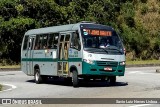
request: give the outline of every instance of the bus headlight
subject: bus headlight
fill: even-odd
[[[125,65],[125,61],[121,62],[120,61],[119,65]]]
[[[83,61],[90,64],[94,64],[94,61],[89,59],[84,59]]]

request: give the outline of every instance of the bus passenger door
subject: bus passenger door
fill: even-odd
[[[33,50],[34,52],[33,48],[34,48],[35,37],[31,36],[30,38],[29,36],[28,45],[28,49],[26,55],[27,60],[26,63],[26,67],[27,75],[33,75],[33,58],[32,60],[33,56]]]
[[[59,47],[58,56],[58,75],[61,76],[68,76],[69,74],[69,67],[68,58],[69,46],[70,46],[69,42],[70,36],[72,34],[60,34],[59,43],[58,42]]]

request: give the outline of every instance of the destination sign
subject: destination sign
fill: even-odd
[[[101,30],[87,29],[83,29],[84,32],[88,32],[86,33],[88,34],[90,35],[99,36],[112,36],[112,32],[110,31]],[[83,34],[87,34],[85,33]]]

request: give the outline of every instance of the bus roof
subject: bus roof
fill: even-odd
[[[54,26],[50,27],[35,29],[33,29],[26,32],[25,35],[33,35],[40,34],[51,33],[65,31],[77,30],[75,28],[79,29],[77,28],[79,27],[73,27],[77,25],[78,24],[70,24],[68,25]]]
[[[92,23],[84,22],[79,22],[81,23],[71,24],[65,25],[55,26],[42,28],[29,30],[24,34],[27,35],[34,35],[41,34],[54,33],[58,32],[69,31],[78,30],[79,26],[82,24],[92,24],[104,26],[110,29],[113,29],[111,27],[104,25]]]

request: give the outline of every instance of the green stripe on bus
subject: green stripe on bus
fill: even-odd
[[[21,61],[31,61],[44,62],[50,62],[57,61],[57,59],[49,58],[22,58]]]
[[[76,62],[82,61],[82,58],[70,58],[67,60],[61,60],[50,58],[22,58],[21,61],[30,61],[43,62],[50,62],[63,61]]]
[[[68,58],[68,61],[71,62],[75,62],[82,61],[82,58]]]

